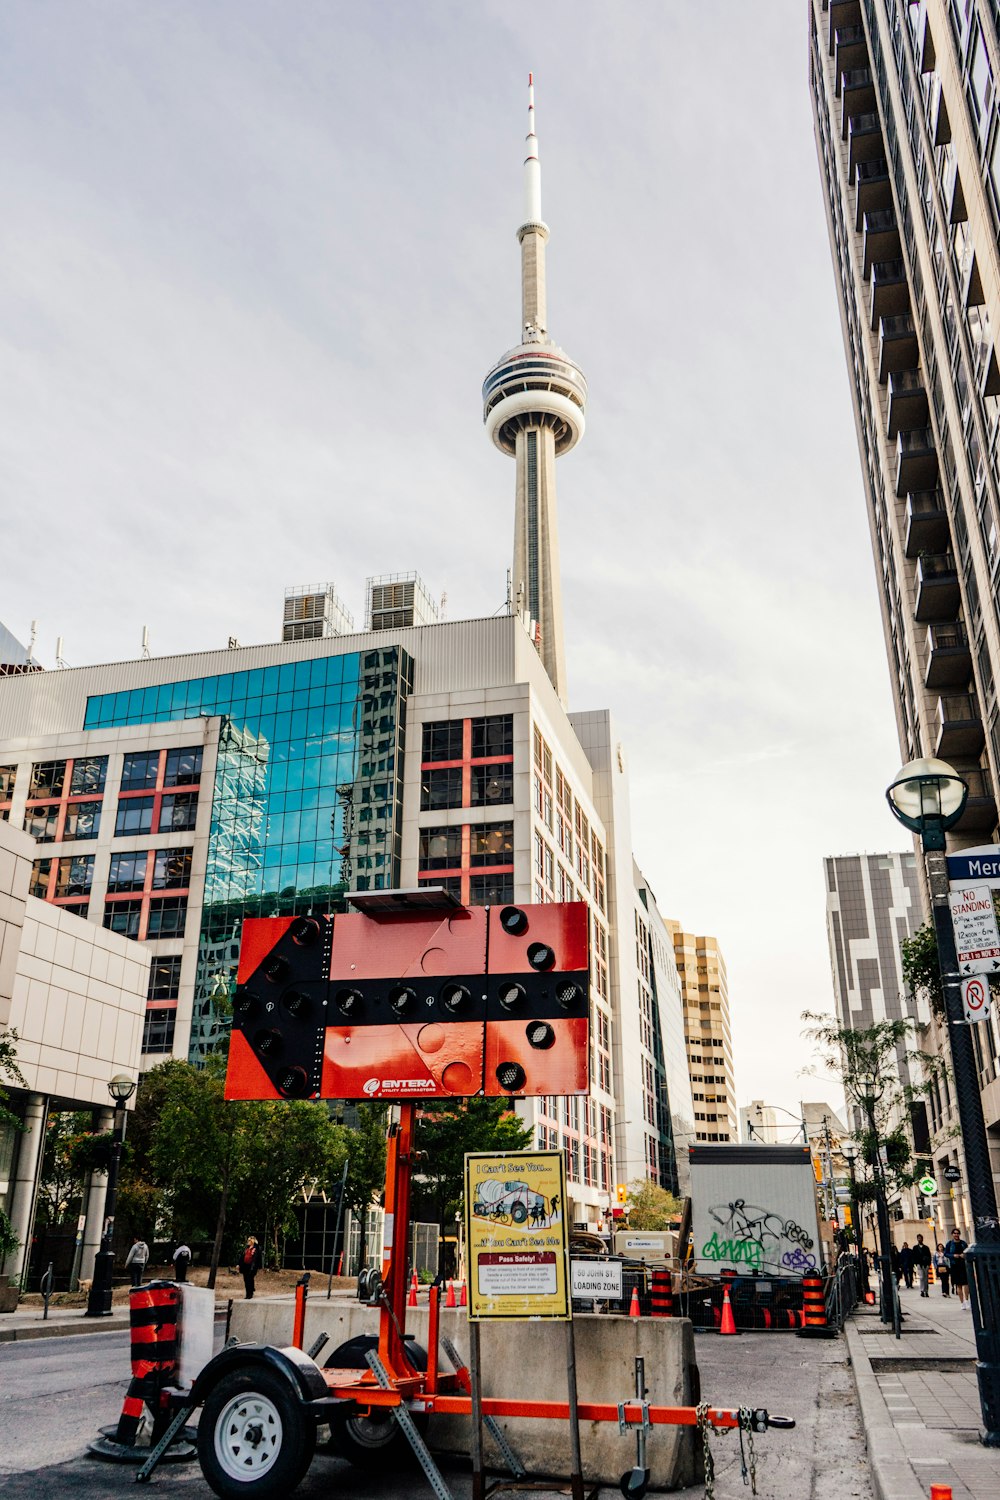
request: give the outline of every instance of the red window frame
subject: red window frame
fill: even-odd
[[[82,895],[58,896],[53,894],[58,884],[58,868],[61,860],[90,859],[92,877],[94,855],[72,855],[46,854],[39,857],[36,863],[40,863],[44,860],[49,860],[49,869],[46,876],[47,884],[46,894],[39,898],[59,907],[84,908],[82,915],[87,917],[91,898],[91,890]]]
[[[153,885],[156,858],[157,854],[173,852],[169,849],[150,849],[146,851],[146,866],[142,888],[136,888],[126,891],[106,892],[104,915],[116,904],[141,901],[137,941],[147,940],[151,899],[164,897],[189,899],[190,887],[165,887]],[[177,852],[190,851],[187,846],[178,846]],[[173,939],[178,935],[170,934],[164,941]],[[157,933],[152,940],[157,941],[161,940]],[[136,855],[144,851],[135,851]]]
[[[68,790],[72,783],[72,775],[76,759],[93,760],[94,756],[72,757],[66,759],[62,794],[58,797],[28,798],[25,805],[25,823],[31,811],[42,808],[58,808],[55,834],[53,838],[38,841],[46,843],[64,843],[64,834],[67,811],[70,805],[91,802],[99,802],[103,805],[107,790],[106,781],[104,788],[99,792],[91,791],[72,795]],[[74,838],[69,842],[85,842]],[[10,803],[0,805],[9,808]]]
[[[140,835],[116,833],[115,837],[149,837],[162,832],[181,832],[172,828],[160,830],[163,797],[183,793],[192,793],[200,796],[201,779],[191,782],[167,784],[165,780],[167,756],[173,749],[190,747],[165,747],[158,751],[159,758],[155,785],[132,789],[119,789],[115,814],[116,826],[118,809],[125,800],[153,797],[153,805],[150,830]],[[192,828],[184,831],[194,832]]]

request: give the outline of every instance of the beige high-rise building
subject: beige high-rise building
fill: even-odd
[[[811,0],[809,70],[815,128],[902,760],[935,755],[953,764],[970,786],[967,809],[948,841],[953,848],[997,840],[996,784],[1000,763],[1000,476],[1000,375],[996,346],[1000,320],[1000,35],[997,5],[984,0]],[[999,1029],[993,1019],[976,1035],[987,1132],[996,1140],[1000,1127]],[[928,1102],[935,1167],[954,1163],[953,1102],[946,1089],[933,1089]]]
[[[673,939],[675,960],[680,981],[684,1011],[684,1027],[697,1141],[722,1142],[739,1140],[727,979],[725,962],[717,940],[712,936],[688,934],[677,921],[666,921],[666,926]]]

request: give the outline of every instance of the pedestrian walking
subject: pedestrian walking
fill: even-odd
[[[126,1269],[130,1271],[132,1288],[138,1287],[142,1281],[145,1268],[149,1258],[149,1248],[145,1241],[135,1236],[127,1255],[125,1263]]]
[[[951,1273],[951,1285],[957,1295],[962,1306],[968,1309],[968,1275],[965,1260],[965,1253],[968,1247],[967,1242],[962,1239],[959,1229],[955,1226],[952,1236],[946,1244],[944,1252],[948,1260]]]
[[[890,1267],[891,1273],[898,1287],[902,1272],[900,1260],[900,1252],[894,1243],[890,1248]]]
[[[899,1267],[907,1288],[912,1290],[913,1282],[913,1270],[914,1264],[913,1251],[905,1240],[899,1250]]]
[[[190,1248],[184,1243],[178,1243],[173,1253],[172,1260],[174,1268],[174,1281],[181,1283],[186,1282],[188,1270],[192,1256]]]
[[[950,1264],[945,1252],[944,1244],[938,1243],[933,1258],[935,1273],[941,1287],[942,1294],[945,1298],[950,1295],[949,1289],[950,1277]]]
[[[913,1251],[913,1265],[917,1272],[920,1296],[924,1298],[929,1297],[929,1272],[932,1261],[930,1248],[925,1244],[922,1235],[918,1233]]]
[[[252,1234],[248,1238],[240,1259],[239,1266],[245,1287],[245,1300],[253,1299],[254,1291],[255,1277],[262,1264],[262,1256],[257,1239]]]

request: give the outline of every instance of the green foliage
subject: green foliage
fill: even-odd
[[[915,998],[925,1000],[939,1021],[945,1017],[944,995],[941,983],[936,933],[933,923],[925,923],[911,937],[902,941],[900,945],[903,976],[908,990]]]
[[[857,1107],[865,1124],[858,1136],[862,1169],[876,1183],[884,1176],[886,1187],[897,1190],[913,1184],[922,1173],[922,1163],[913,1163],[909,1119],[909,1104],[925,1096],[946,1068],[943,1060],[911,1045],[922,1028],[913,1018],[881,1021],[865,1029],[841,1028],[833,1017],[806,1012],[802,1018],[811,1023],[805,1034],[818,1045],[823,1068],[840,1078],[847,1101]],[[923,1081],[917,1085],[901,1086],[897,1067],[901,1058],[910,1062]],[[880,1148],[885,1151],[886,1166],[880,1164]]]
[[[679,1218],[682,1204],[671,1193],[647,1179],[637,1179],[629,1184],[627,1203],[627,1224],[631,1230],[664,1231]]]
[[[414,1202],[423,1205],[422,1212],[441,1225],[454,1222],[455,1215],[461,1212],[464,1188],[464,1157],[467,1152],[515,1152],[527,1149],[533,1138],[532,1131],[522,1125],[505,1100],[474,1097],[462,1102],[429,1103],[423,1108],[417,1134],[417,1147],[428,1156],[418,1166],[419,1182],[415,1185]]]
[[[3,1084],[4,1079],[11,1083],[25,1086],[25,1081],[16,1063],[16,1044],[19,1039],[16,1030],[0,1030],[0,1127],[8,1127],[19,1131],[23,1130],[22,1122],[5,1106],[9,1095]],[[0,1209],[0,1263],[17,1249],[19,1243],[6,1212]]]
[[[94,1139],[92,1114],[88,1111],[58,1112],[48,1114],[37,1207],[38,1222],[43,1225],[60,1226],[74,1222],[82,1208],[85,1178],[89,1169],[80,1161],[87,1158],[87,1143]]]

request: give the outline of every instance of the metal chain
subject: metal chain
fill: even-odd
[[[741,1458],[744,1484],[749,1482],[753,1496],[757,1495],[756,1478],[756,1460],[754,1442],[753,1419],[751,1410],[746,1407],[741,1407],[739,1413],[739,1419]],[[748,1462],[744,1455],[743,1436],[746,1432],[746,1452],[748,1456]]]
[[[707,1403],[702,1403],[696,1406],[696,1417],[697,1425],[701,1433],[703,1446],[703,1461],[705,1484],[705,1500],[714,1500],[715,1471],[714,1460],[710,1444],[711,1425],[708,1420],[709,1407]]]

